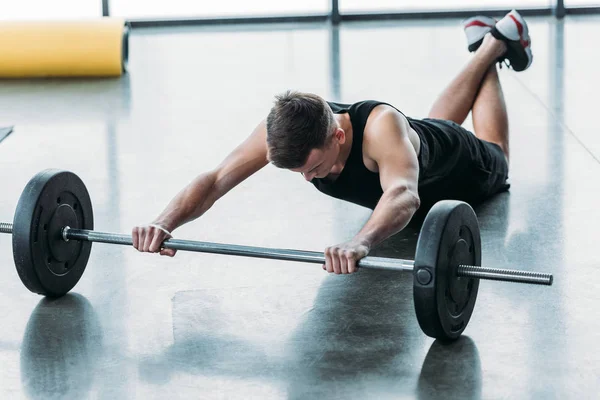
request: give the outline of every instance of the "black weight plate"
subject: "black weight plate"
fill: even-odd
[[[18,202],[13,223],[13,255],[19,276],[26,287],[32,292],[47,296],[56,297],[66,294],[77,284],[85,269],[91,250],[91,242],[70,241],[65,243],[61,238],[62,228],[67,225],[77,229],[93,229],[93,211],[89,194],[84,184],[78,176],[68,171],[49,169],[36,174],[27,184]]]
[[[457,339],[465,329],[471,317],[478,292],[479,279],[456,277],[457,265],[481,266],[481,243],[479,225],[475,212],[467,203],[451,200],[444,200],[435,204],[426,216],[419,236],[415,258],[413,294],[417,318],[422,330],[428,336],[445,341]]]

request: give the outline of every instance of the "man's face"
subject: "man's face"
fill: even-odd
[[[343,131],[339,130],[331,139],[329,143],[322,148],[318,149],[314,149],[310,152],[306,162],[302,167],[294,169],[292,171],[301,173],[308,182],[315,178],[325,178],[331,173],[339,173],[335,167],[339,157],[340,151],[340,147],[343,142],[340,141],[340,132],[343,139],[344,135]]]

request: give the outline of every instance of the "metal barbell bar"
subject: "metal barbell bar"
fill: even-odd
[[[326,259],[324,253],[318,252],[286,249],[269,248],[175,239],[167,239],[162,244],[162,248],[205,253],[240,256],[321,264],[325,264]],[[458,265],[456,276],[461,277],[551,286],[553,282],[553,274],[516,270],[490,268],[477,266]],[[133,242],[131,235],[101,232],[91,230],[73,229],[67,226],[63,228],[62,233],[63,240],[67,241],[72,240],[132,246]],[[410,260],[367,256],[358,261],[359,268],[398,271],[414,271],[414,261]],[[0,233],[12,234],[12,224],[6,223],[0,223]]]

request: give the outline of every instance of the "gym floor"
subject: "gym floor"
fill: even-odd
[[[592,398],[600,391],[597,306],[600,302],[597,242],[600,232],[597,197],[600,192],[600,141],[596,127],[598,52],[589,47],[600,33],[600,17],[568,17],[562,22],[543,17],[529,19],[535,59],[531,69],[520,74],[504,68],[500,74],[509,110],[511,133],[511,191],[496,197],[477,209],[482,232],[484,266],[553,272],[555,285],[546,287],[482,281],[473,316],[460,341],[445,346],[422,334],[413,309],[411,274],[364,271],[350,276],[328,275],[317,265],[180,252],[174,259],[139,253],[128,247],[95,244],[86,272],[71,294],[57,300],[44,299],[25,290],[14,269],[10,236],[0,234],[0,261],[5,277],[0,281],[2,329],[0,336],[0,398],[139,399],[154,398],[358,399],[373,398],[513,399]],[[24,184],[38,171],[51,167],[72,170],[84,180],[93,200],[96,230],[129,233],[134,225],[151,221],[176,193],[198,173],[216,165],[268,112],[274,95],[290,88],[317,93],[328,99],[349,102],[372,98],[388,101],[412,117],[425,117],[437,94],[469,58],[459,20],[343,24],[338,30],[322,25],[147,29],[132,31],[128,76],[121,79],[1,81],[0,126],[15,125],[15,131],[0,144],[1,197],[0,220],[10,222]],[[178,238],[320,251],[355,235],[371,211],[321,195],[299,175],[269,166],[224,197],[202,218],[175,231]],[[411,226],[379,247],[372,255],[413,258],[419,226]]]

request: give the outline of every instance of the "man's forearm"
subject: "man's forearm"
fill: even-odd
[[[379,201],[371,216],[365,225],[355,237],[356,240],[364,244],[370,248],[376,245],[405,228],[408,224],[420,205],[418,194],[414,191],[409,189],[405,186],[399,186],[387,189]]]
[[[197,177],[174,197],[162,213],[156,218],[154,222],[162,226],[171,232],[178,227],[199,217],[207,211],[214,203],[218,197],[215,187],[216,180],[215,175],[211,172],[207,172]]]

